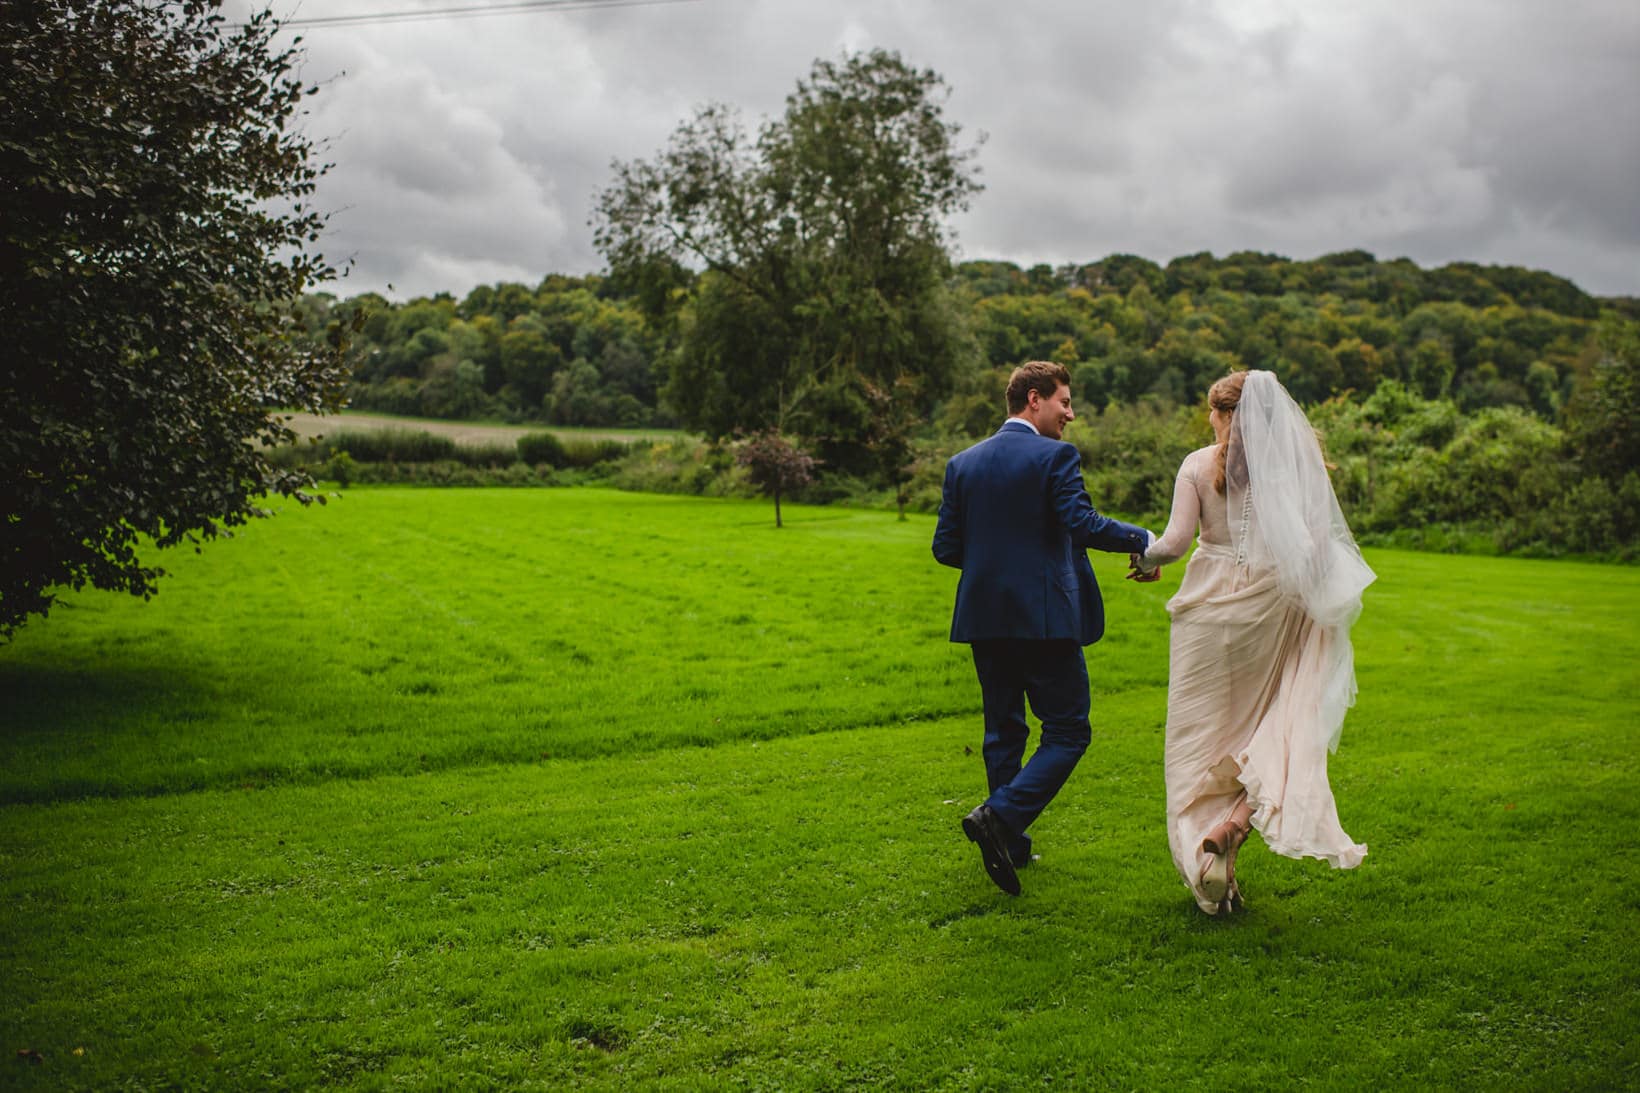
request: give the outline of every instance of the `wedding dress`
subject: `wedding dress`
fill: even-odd
[[[1204,911],[1215,914],[1219,906],[1201,891],[1203,835],[1228,818],[1246,793],[1253,824],[1271,850],[1289,857],[1318,857],[1338,868],[1354,868],[1368,851],[1344,833],[1327,776],[1327,755],[1336,748],[1344,714],[1356,694],[1349,629],[1359,612],[1362,590],[1375,578],[1355,546],[1327,478],[1319,445],[1302,412],[1270,372],[1249,372],[1230,424],[1224,494],[1215,489],[1217,445],[1187,455],[1179,470],[1168,528],[1143,557],[1147,568],[1182,558],[1197,528],[1201,531],[1178,592],[1166,605],[1172,619],[1165,757],[1168,838],[1176,868]]]

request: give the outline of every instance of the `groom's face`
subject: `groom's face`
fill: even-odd
[[[1074,419],[1075,415],[1072,408],[1070,390],[1067,385],[1059,384],[1053,396],[1043,400],[1038,393],[1033,391],[1030,396],[1033,401],[1040,400],[1034,422],[1040,434],[1051,439],[1061,439],[1064,427]]]

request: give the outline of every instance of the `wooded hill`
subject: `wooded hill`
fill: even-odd
[[[1451,398],[1462,411],[1514,404],[1552,422],[1598,356],[1593,336],[1600,315],[1634,323],[1640,310],[1635,298],[1595,298],[1560,276],[1522,268],[1458,263],[1427,270],[1406,259],[1381,261],[1361,250],[1301,261],[1252,252],[1182,256],[1162,265],[1129,254],[1058,268],[979,260],[955,265],[951,279],[973,335],[973,351],[950,398],[968,403],[996,386],[988,374],[1029,359],[1053,359],[1072,366],[1079,403],[1090,408],[1149,399],[1186,404],[1199,400],[1213,379],[1236,366],[1275,370],[1300,401],[1314,403],[1347,393],[1364,399],[1385,379],[1397,379],[1425,399]],[[664,399],[678,300],[686,296],[692,276],[675,269],[668,285],[626,286],[609,278],[550,275],[534,287],[511,283],[477,287],[460,300],[446,293],[395,304],[371,293],[342,301],[321,294],[306,301],[313,330],[360,307],[368,314],[353,353],[353,407],[442,418],[482,418],[570,425],[667,426],[676,422]],[[940,418],[960,428],[994,419],[997,407],[982,399],[968,416],[949,404]]]

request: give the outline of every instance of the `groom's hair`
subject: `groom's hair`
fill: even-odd
[[[1018,415],[1027,405],[1029,392],[1036,390],[1043,399],[1052,398],[1060,385],[1069,386],[1071,381],[1070,373],[1064,365],[1047,361],[1030,361],[1017,367],[1011,374],[1006,389],[1007,408],[1010,415]]]

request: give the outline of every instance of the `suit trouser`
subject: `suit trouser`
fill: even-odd
[[[1083,650],[1076,641],[1012,640],[973,641],[971,649],[983,696],[985,734],[983,748],[990,793],[987,803],[1011,832],[1011,854],[1019,861],[1031,852],[1027,829],[1061,788],[1089,744],[1091,738],[1089,685]],[[1025,702],[1042,722],[1039,744],[1028,763],[1022,764],[1029,734]]]

